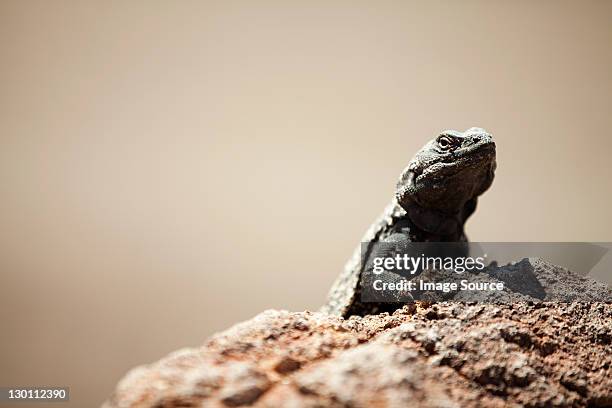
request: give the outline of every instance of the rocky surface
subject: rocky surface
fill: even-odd
[[[545,303],[523,302],[512,305],[451,303],[420,303],[407,305],[394,313],[344,319],[320,313],[304,312],[298,313],[270,310],[210,338],[202,347],[178,351],[153,364],[136,368],[126,375],[104,407],[231,407],[252,405],[262,407],[404,407],[408,406],[431,407],[528,406],[556,407],[585,406],[595,407],[612,406],[612,303]]]
[[[494,266],[472,279],[505,282],[504,291],[476,296],[478,303],[462,296],[461,291],[431,296],[434,301],[413,302],[394,312],[345,319],[318,312],[293,312],[270,310],[210,338],[202,347],[180,350],[155,363],[133,369],[119,384],[103,408],[170,407],[232,407],[247,406],[270,407],[507,407],[597,407],[612,406],[612,290],[605,285],[537,259],[525,259],[514,264],[500,267]],[[451,281],[465,275],[424,273],[418,278]]]
[[[585,302],[612,302],[612,289],[605,284],[584,276],[572,272],[567,269],[538,258],[526,258],[516,263],[500,266],[493,264],[481,272],[458,274],[451,271],[426,271],[414,278],[429,282],[451,282],[458,283],[464,279],[472,283],[504,283],[504,291],[467,291],[455,290],[447,293],[439,292],[413,292],[414,297],[418,300],[439,301],[460,301],[464,302],[475,301],[481,303],[499,303],[512,304],[525,301],[570,302],[578,301]]]

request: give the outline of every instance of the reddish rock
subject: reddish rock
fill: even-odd
[[[549,407],[612,406],[612,303],[525,303],[510,305],[469,305],[462,303],[423,304],[406,306],[394,313],[344,319],[319,313],[304,312],[268,311],[212,337],[199,348],[178,351],[155,363],[133,369],[121,381],[104,407],[224,407],[247,406],[270,407],[423,407],[536,406]]]

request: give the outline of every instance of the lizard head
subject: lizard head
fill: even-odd
[[[407,210],[412,206],[434,211],[451,216],[462,211],[468,202],[476,203],[474,199],[488,189],[492,183],[496,166],[495,144],[491,134],[480,128],[471,128],[463,132],[448,130],[443,132],[437,137],[429,142],[418,152],[400,177],[396,191],[396,196],[400,205]]]

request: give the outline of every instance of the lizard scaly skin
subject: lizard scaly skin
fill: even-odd
[[[389,240],[399,236],[410,242],[444,242],[467,241],[464,231],[464,223],[476,208],[477,198],[491,186],[496,166],[495,144],[491,135],[481,128],[471,128],[463,132],[448,130],[443,132],[424,146],[414,157],[402,173],[398,182],[395,196],[379,218],[367,230],[361,241],[368,252],[372,243]],[[330,290],[327,303],[321,308],[323,312],[343,316],[373,314],[396,309],[399,305],[392,303],[372,303],[360,302],[360,280],[363,270],[360,244]]]

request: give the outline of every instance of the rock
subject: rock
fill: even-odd
[[[543,301],[552,302],[612,302],[612,289],[605,284],[580,275],[561,267],[549,263],[539,258],[526,258],[518,262],[502,266],[492,265],[481,272],[474,272],[458,274],[450,270],[426,270],[412,279],[433,283],[438,282],[442,283],[449,282],[455,283],[459,287],[460,280],[466,280],[471,283],[504,283],[504,291],[481,291],[453,290],[445,293],[440,291],[416,291],[412,293],[415,299],[437,302],[450,301],[512,304],[518,302],[532,301],[537,302]]]
[[[505,291],[478,297],[479,302],[467,301],[456,290],[432,301],[410,303],[393,312],[345,319],[316,312],[294,313],[270,310],[210,338],[201,348],[180,350],[155,363],[133,369],[119,383],[104,408],[221,407],[257,406],[262,407],[399,407],[412,406],[421,407],[538,406],[547,407],[612,406],[612,292],[607,286],[537,259],[525,259],[515,264],[492,268],[474,278],[482,280],[496,279],[506,284]],[[426,271],[422,279],[456,278],[451,271],[433,276]]]
[[[494,277],[505,283],[506,287],[515,293],[521,293],[534,299],[543,300],[547,294],[544,288],[536,275],[536,271],[534,265],[537,261],[534,260],[533,262],[526,258],[521,261],[514,264],[503,267],[491,268],[489,272],[490,276]]]
[[[420,303],[405,306],[394,313],[344,319],[320,313],[294,313],[270,310],[210,338],[201,348],[178,351],[155,363],[134,369],[128,373],[105,404],[104,408],[151,407],[225,407],[246,406],[269,407],[364,407],[375,406],[406,407],[550,406],[555,407],[586,406],[610,406],[612,402],[612,344],[601,334],[612,330],[612,303],[531,303],[508,304]]]

